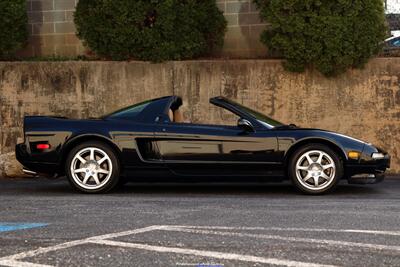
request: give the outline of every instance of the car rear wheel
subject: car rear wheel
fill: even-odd
[[[343,165],[338,155],[328,147],[320,144],[311,144],[298,149],[293,155],[289,164],[289,175],[293,182],[302,192],[310,194],[322,194],[332,190],[343,176]]]
[[[66,163],[66,174],[72,186],[81,192],[90,193],[104,193],[109,191],[115,187],[118,184],[120,171],[118,160],[113,150],[106,144],[99,142],[85,142],[72,149],[68,156]]]

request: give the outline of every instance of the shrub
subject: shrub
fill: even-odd
[[[25,43],[28,37],[27,24],[27,17],[26,0],[0,0],[0,57],[6,57],[12,55],[16,51],[22,47]]]
[[[226,26],[226,22],[222,12],[218,10],[215,0],[80,0],[77,6],[75,14],[75,20],[78,35],[90,49],[99,55],[109,57],[116,60],[134,58],[144,60],[157,61],[185,59],[208,55],[222,46]]]
[[[338,1],[320,0],[254,0],[260,9],[261,17],[272,25],[261,35],[261,41],[273,51],[278,51],[286,60],[283,65],[290,71],[302,71],[307,67],[314,67],[327,76],[334,75],[344,72],[348,67],[361,67],[374,55],[380,52],[382,42],[385,38],[387,32],[382,0],[342,0]]]

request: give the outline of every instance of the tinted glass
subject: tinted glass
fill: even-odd
[[[119,110],[111,114],[104,116],[103,118],[107,117],[108,118],[115,118],[128,119],[132,119],[138,116],[152,101],[153,100],[147,100],[149,101],[142,102],[132,106]]]
[[[392,41],[392,46],[399,47],[400,47],[400,39],[396,39]]]

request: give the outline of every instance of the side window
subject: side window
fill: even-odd
[[[200,124],[209,125],[232,126],[237,126],[237,122],[240,118],[240,117],[229,111],[223,108],[214,105],[210,103],[201,102],[191,103],[186,102],[188,101],[183,101],[179,107],[171,107],[167,114],[171,122],[176,123],[183,123]]]
[[[150,103],[150,101],[145,102],[141,103],[140,103],[136,105],[120,110],[109,115],[107,117],[111,118],[128,119],[132,119],[139,115]]]
[[[237,122],[240,117],[233,113],[227,110],[217,106],[210,104],[208,104],[204,109],[197,111],[192,114],[192,122],[198,124],[220,125],[223,126],[237,126]]]
[[[221,125],[236,126],[237,126],[237,122],[240,118],[239,116],[227,110],[213,105],[213,108],[216,109],[215,124]]]

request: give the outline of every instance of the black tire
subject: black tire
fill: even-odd
[[[93,194],[100,193],[105,193],[110,191],[115,188],[119,181],[120,175],[120,165],[117,157],[113,149],[105,143],[97,141],[88,141],[80,144],[73,148],[68,154],[65,165],[65,173],[72,187],[80,192]],[[91,160],[89,155],[83,159],[87,162],[78,161],[75,156],[83,151],[90,150],[82,153],[90,153],[93,147],[95,161]],[[100,184],[97,185],[93,175],[88,179],[85,185],[83,176],[87,175],[88,169],[93,169],[92,173],[96,172],[96,176]],[[72,169],[78,164],[80,164],[79,170],[85,169],[86,172],[82,171],[81,173],[74,175]],[[108,158],[102,164],[96,164],[102,160],[96,161],[96,159],[100,159],[102,154],[104,158],[107,154]],[[108,171],[108,174],[101,173],[97,173],[97,171]]]
[[[343,176],[344,171],[343,167],[343,163],[339,155],[326,145],[318,144],[309,144],[299,148],[294,152],[289,160],[288,169],[288,174],[293,183],[298,189],[304,193],[314,195],[324,194],[333,190],[337,185],[339,181]],[[319,151],[325,153],[329,156],[323,156],[323,161],[328,164],[324,165],[320,165],[313,168],[312,164],[318,165],[316,161],[308,165],[309,166],[300,165],[298,172],[296,167],[298,163],[300,164],[302,159],[308,160],[305,154],[311,155],[311,159],[315,160],[319,154],[312,151]],[[324,167],[330,165],[329,160],[333,160],[334,166],[326,170],[323,170]],[[318,175],[322,173],[331,178],[329,179],[325,179]],[[310,174],[314,175],[305,181],[299,178],[305,178]],[[317,186],[321,180],[326,181],[324,186],[322,182],[319,189]],[[307,167],[311,170],[300,170],[301,167]],[[318,180],[316,183],[314,179]]]

